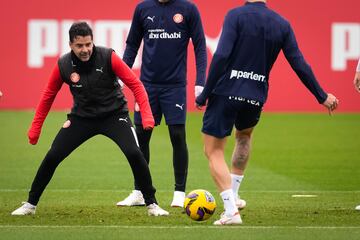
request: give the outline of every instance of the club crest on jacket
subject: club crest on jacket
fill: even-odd
[[[79,82],[80,78],[80,75],[78,73],[74,72],[70,75],[70,80],[74,83],[75,83]]]

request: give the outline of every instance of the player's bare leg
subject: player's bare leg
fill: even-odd
[[[238,175],[243,175],[249,159],[251,147],[251,140],[253,128],[247,128],[249,129],[240,130],[236,130],[236,138],[235,145],[232,157],[232,166],[231,173]]]
[[[235,200],[233,192],[231,188],[231,181],[230,172],[228,167],[225,161],[224,154],[224,150],[226,142],[226,138],[218,138],[205,134],[204,135],[204,149],[206,157],[208,158],[210,171],[224,204],[225,211],[222,215],[220,219],[214,222],[215,226],[216,225],[241,224],[242,222],[240,215],[235,204]]]
[[[226,142],[226,138],[221,138],[223,139],[218,138],[205,134],[204,135],[204,148],[205,154],[209,161],[209,166],[211,174],[219,192],[226,190],[231,188],[231,183],[230,172],[224,158],[224,150]]]

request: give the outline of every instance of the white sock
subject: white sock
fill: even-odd
[[[180,198],[185,198],[185,192],[179,191],[174,191],[174,198],[177,198],[175,197]]]
[[[143,195],[141,191],[139,190],[133,190],[133,193],[137,195],[135,196],[139,196],[143,197]]]
[[[25,208],[34,209],[36,208],[36,205],[32,205],[32,204],[28,202],[27,201],[24,205]]]
[[[240,199],[239,190],[240,186],[242,181],[244,177],[245,176],[241,175],[231,174],[231,184],[232,190],[234,194],[235,200],[238,196]]]
[[[235,204],[235,201],[233,191],[232,192],[231,188],[220,193],[220,195],[222,199],[224,204],[225,214],[225,215],[230,217],[231,216],[232,216],[239,211],[238,210]]]

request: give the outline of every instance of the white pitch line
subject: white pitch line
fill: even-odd
[[[295,194],[298,195],[313,195],[316,193],[360,193],[360,190],[354,190],[350,191],[346,190],[308,190],[310,191],[304,190],[247,190],[245,191],[238,191],[241,193],[302,193],[300,194]],[[44,191],[51,192],[112,192],[127,193],[133,191],[130,189],[121,189],[117,190],[113,189],[47,189]],[[0,192],[27,192],[30,190],[28,189],[0,189]],[[174,191],[168,190],[156,190],[156,192],[167,193],[171,193]]]
[[[107,189],[47,189],[44,191],[51,192],[111,192],[128,193],[132,191],[131,189],[127,190],[121,189],[117,190]],[[30,191],[30,189],[0,189],[0,192],[26,192]],[[155,192],[170,192],[172,191],[158,190]]]
[[[315,198],[319,196],[317,195],[311,195],[307,194],[309,195],[305,194],[295,195],[297,194],[293,195],[290,197],[297,198]]]
[[[225,226],[227,227],[219,226],[159,226],[155,225],[145,226],[115,225],[55,225],[27,225],[29,226],[21,225],[0,225],[0,229],[7,228],[36,228],[40,229],[44,228],[48,229],[49,228],[57,229],[58,228],[66,228],[71,229],[80,228],[97,228],[120,229],[320,229],[318,230],[325,229],[360,229],[360,226],[243,226],[245,225],[239,226]]]

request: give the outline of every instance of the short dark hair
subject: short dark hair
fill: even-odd
[[[93,39],[93,33],[91,27],[85,22],[76,22],[72,24],[69,31],[69,38],[70,42],[74,42],[72,41],[78,36],[83,36],[83,37],[87,36],[91,36],[91,39]]]

